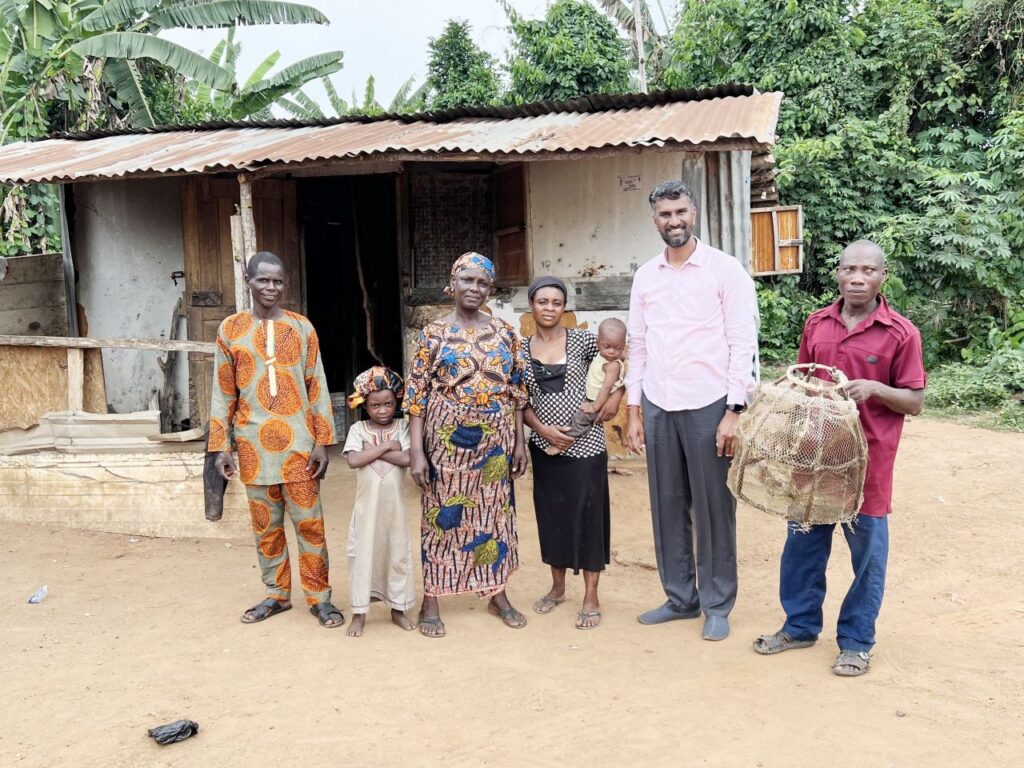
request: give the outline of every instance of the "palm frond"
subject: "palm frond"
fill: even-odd
[[[149,21],[161,28],[212,28],[260,24],[329,24],[329,19],[319,10],[311,6],[275,0],[214,0],[197,4],[190,0],[181,0],[151,15]]]
[[[122,26],[128,26],[134,24],[144,15],[160,5],[161,0],[110,0],[85,17],[81,21],[81,29],[89,32],[112,31]]]
[[[408,78],[398,89],[389,106],[389,111],[395,112],[399,111],[408,103],[409,97],[412,91],[415,80],[415,75]]]
[[[189,49],[153,35],[133,32],[112,32],[94,36],[81,41],[72,46],[71,50],[78,55],[112,59],[129,59],[150,58],[162,63],[177,73],[205,83],[218,90],[230,90],[234,84],[234,79],[230,72]]]
[[[249,88],[264,78],[281,57],[280,51],[273,51],[256,67],[247,79],[242,88],[244,90]]]
[[[134,61],[122,59],[110,59],[104,69],[104,76],[114,88],[118,98],[127,104],[129,111],[132,127],[153,127],[155,123],[142,83],[142,78]]]
[[[300,119],[305,120],[315,119],[316,115],[312,114],[306,109],[299,104],[286,97],[281,97],[274,103],[293,116]],[[300,91],[296,93],[302,93]]]
[[[337,116],[341,116],[345,114],[349,111],[349,105],[337,92],[332,82],[329,77],[322,77],[321,82],[327,94],[330,103]]]

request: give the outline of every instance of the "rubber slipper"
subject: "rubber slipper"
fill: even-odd
[[[550,613],[559,605],[565,602],[566,598],[563,596],[562,598],[558,599],[551,598],[546,595],[539,598],[533,605],[533,610],[537,613],[542,615]]]
[[[838,676],[847,676],[851,677],[860,676],[866,673],[870,667],[870,654],[866,652],[861,652],[849,650],[841,651],[832,667],[832,672]]]
[[[290,610],[292,606],[290,603],[284,603],[274,598],[268,598],[244,612],[240,619],[242,623],[249,624],[261,622],[274,615]]]
[[[600,626],[600,621],[602,616],[601,611],[582,612],[579,613],[575,627],[580,630],[587,630],[594,629]],[[596,617],[598,619],[597,623],[590,625],[585,625],[584,622],[588,619]]]
[[[329,602],[323,602],[309,607],[310,613],[316,616],[321,627],[328,629],[332,629],[342,626],[345,622],[345,618],[342,612]],[[333,624],[327,622],[336,615],[340,618]]]
[[[507,627],[515,629],[520,629],[526,626],[527,622],[525,617],[518,611],[511,607],[504,609],[500,609],[492,603],[488,607],[488,612],[500,618]]]
[[[436,617],[428,618],[420,616],[418,620],[421,635],[431,638],[441,638],[446,636],[445,627],[440,617]],[[424,625],[434,627],[436,631],[433,633],[428,633],[423,630]]]
[[[772,655],[789,650],[809,647],[815,644],[817,640],[797,640],[793,638],[784,631],[781,630],[773,634],[763,635],[753,642],[753,649],[758,653],[762,655]]]

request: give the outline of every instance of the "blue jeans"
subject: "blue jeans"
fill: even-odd
[[[875,643],[875,623],[881,607],[884,589],[888,550],[888,517],[859,516],[851,528],[843,525],[843,532],[850,549],[854,578],[841,607],[838,624],[837,639],[840,650],[869,652]],[[783,631],[796,640],[816,640],[823,627],[822,607],[826,592],[826,568],[832,545],[834,524],[813,526],[807,532],[790,523],[782,557],[780,579],[780,599],[787,616]]]

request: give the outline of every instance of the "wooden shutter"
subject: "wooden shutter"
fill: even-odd
[[[769,208],[759,208],[751,211],[751,242],[752,250],[751,275],[758,276],[785,274],[796,274],[802,272],[803,262],[802,206],[780,206]]]
[[[493,253],[496,265],[498,285],[515,286],[528,284],[530,277],[527,228],[526,164],[516,164],[498,168],[494,173],[494,214]]]

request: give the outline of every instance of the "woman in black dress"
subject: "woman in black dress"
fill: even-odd
[[[601,619],[598,591],[599,576],[609,561],[610,539],[610,519],[605,432],[599,425],[575,441],[564,434],[575,411],[584,400],[587,368],[597,353],[596,337],[589,331],[564,328],[561,324],[567,297],[565,285],[558,278],[542,277],[532,282],[528,294],[537,329],[526,341],[526,353],[530,360],[525,377],[531,401],[523,418],[532,431],[529,446],[533,465],[535,506],[542,558],[552,569],[552,588],[533,605],[536,613],[547,614],[565,600],[565,572],[571,568],[574,574],[584,571],[585,596],[575,625],[581,630],[597,627]],[[602,422],[617,412],[624,390],[620,390],[609,399],[599,418]],[[551,444],[563,452],[552,457],[543,450]]]

